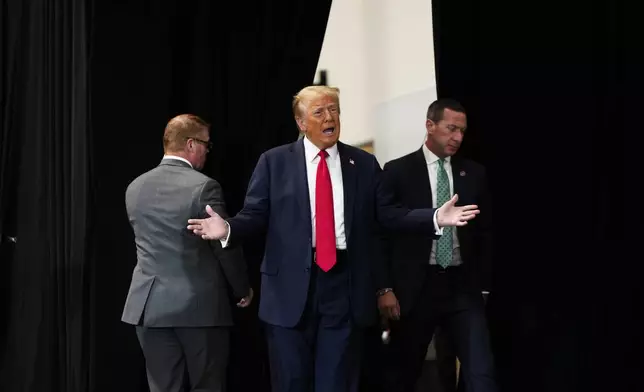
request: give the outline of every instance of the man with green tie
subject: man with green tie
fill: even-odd
[[[467,128],[466,110],[456,101],[449,99],[440,99],[429,105],[426,121],[426,142],[419,150],[387,163],[384,168],[383,185],[395,195],[395,201],[408,208],[430,208],[443,203],[458,194],[458,204],[477,204],[481,212],[477,219],[465,227],[445,227],[437,240],[421,233],[389,232],[388,276],[380,279],[388,284],[379,293],[378,303],[381,313],[390,320],[391,340],[387,348],[387,364],[384,368],[385,390],[412,392],[420,375],[427,348],[437,327],[447,334],[461,364],[461,380],[465,383],[467,391],[484,392],[497,392],[493,363],[485,317],[483,294],[489,292],[492,252],[490,197],[488,192],[485,168],[477,163],[454,155],[459,149]]]

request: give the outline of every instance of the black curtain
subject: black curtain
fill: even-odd
[[[469,130],[461,152],[487,165],[495,201],[497,241],[494,290],[489,301],[490,321],[502,391],[515,391],[642,390],[642,324],[644,317],[639,263],[640,259],[642,180],[642,59],[641,3],[621,1],[534,3],[493,0],[488,2],[433,0],[433,8],[438,94],[461,100],[468,111]]]
[[[132,327],[119,322],[135,259],[134,241],[124,210],[124,191],[130,180],[159,163],[162,156],[162,133],[167,120],[180,113],[191,112],[211,122],[214,147],[204,171],[223,185],[230,214],[241,209],[246,186],[259,154],[272,147],[295,140],[298,135],[290,109],[291,97],[301,88],[312,83],[332,1],[304,2],[293,0],[279,2],[259,1],[220,3],[210,1],[62,2],[39,0],[1,0],[2,82],[0,179],[2,232],[19,239],[14,253],[8,257],[3,244],[2,273],[11,284],[7,292],[8,315],[1,389],[9,391],[147,391],[143,359]],[[237,322],[233,338],[229,377],[230,391],[268,390],[268,374],[262,331],[257,318],[257,297],[253,308],[234,311]],[[260,238],[245,247],[251,278],[257,294],[259,281],[258,266],[263,244]]]
[[[18,18],[9,18],[10,12],[9,6],[15,6],[3,0],[0,7],[0,157],[0,267],[2,271],[0,275],[0,314],[6,315],[9,311],[10,302],[9,297],[10,275],[8,260],[12,257],[14,245],[9,238],[15,238],[15,215],[7,206],[14,205],[17,192],[14,193],[17,165],[13,163],[17,160],[17,145],[14,141],[17,133],[9,132],[10,126],[8,121],[11,110],[8,105],[10,98],[15,92],[15,88],[11,82],[15,73],[15,68],[13,64],[15,56],[10,54],[16,52],[17,31],[15,23],[10,23]],[[5,349],[7,323],[3,322],[0,326],[0,353],[4,353]],[[0,354],[0,370],[5,360]],[[18,13],[13,11],[13,15],[17,17]]]
[[[0,267],[2,271],[0,275],[0,314],[6,315],[9,311],[10,302],[9,297],[10,273],[8,261],[12,255],[15,247],[9,238],[15,238],[16,233],[15,222],[15,209],[11,210],[7,207],[15,204],[17,192],[12,191],[16,188],[17,154],[16,132],[10,132],[10,114],[12,109],[7,103],[16,101],[10,98],[16,94],[16,86],[12,83],[16,70],[16,58],[18,31],[16,24],[20,11],[15,9],[16,4],[12,4],[2,0],[0,8],[0,160]],[[7,323],[2,322],[0,326],[0,353],[4,353],[5,349]],[[5,359],[0,354],[0,369]]]
[[[91,6],[90,1],[60,2],[42,1],[5,1],[2,5],[3,48],[2,53],[2,164],[1,177],[3,230],[15,231],[17,242],[13,256],[9,260],[2,258],[3,275],[10,276],[10,288],[7,299],[11,305],[3,318],[8,326],[3,365],[3,391],[87,391],[90,384],[90,358],[93,351],[91,309],[93,302],[90,287],[91,264],[87,257],[87,239],[92,216],[88,198],[90,188],[89,151],[90,142],[89,103],[88,23]]]

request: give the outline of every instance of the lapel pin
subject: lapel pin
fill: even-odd
[[[355,164],[353,159],[349,159],[349,163],[353,165]]]
[[[460,176],[462,177],[466,175],[466,172],[464,171],[460,171]]]

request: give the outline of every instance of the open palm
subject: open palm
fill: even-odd
[[[189,219],[187,228],[206,240],[218,240],[224,238],[228,235],[228,226],[224,220],[208,205],[206,208],[206,212],[211,217],[203,219]]]
[[[440,227],[455,226],[464,226],[480,212],[477,205],[456,206],[455,204],[458,200],[458,196],[456,193],[452,198],[440,207],[437,212],[437,222]]]

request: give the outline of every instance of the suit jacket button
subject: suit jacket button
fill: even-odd
[[[310,267],[306,267],[305,270],[305,272],[308,272],[306,273],[310,272]]]

